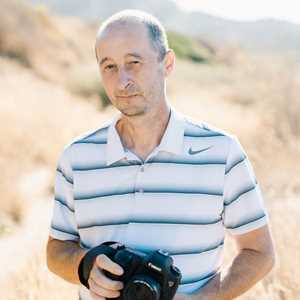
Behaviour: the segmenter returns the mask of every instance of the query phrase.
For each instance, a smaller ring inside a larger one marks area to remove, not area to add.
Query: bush
[[[211,51],[200,42],[195,40],[192,38],[182,34],[175,32],[169,31],[167,32],[169,47],[173,49],[178,58],[185,59],[195,62],[200,63],[206,63],[210,61],[212,57]]]
[[[79,65],[72,68],[67,76],[66,85],[68,89],[75,93],[87,98],[92,97],[96,95],[98,96],[100,101],[101,107],[105,107],[110,105],[110,101],[107,95],[101,82],[101,79],[96,64],[89,65]]]

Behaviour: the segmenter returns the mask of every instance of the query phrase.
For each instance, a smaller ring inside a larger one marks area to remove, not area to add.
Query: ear
[[[164,73],[166,77],[170,75],[174,68],[175,64],[175,54],[173,50],[169,48],[164,59]]]

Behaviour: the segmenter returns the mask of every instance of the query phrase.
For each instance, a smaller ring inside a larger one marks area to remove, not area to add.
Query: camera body
[[[108,257],[123,268],[124,272],[122,275],[116,275],[104,270],[105,275],[113,280],[118,280],[124,282],[124,287],[120,292],[120,296],[115,300],[171,300],[174,296],[182,278],[180,270],[175,266],[174,266],[172,257],[166,252],[160,249],[147,253],[139,251],[126,247],[122,244],[117,243],[113,246],[116,251],[110,251],[107,254]]]

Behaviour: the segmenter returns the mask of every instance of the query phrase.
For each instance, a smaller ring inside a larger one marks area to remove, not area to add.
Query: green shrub
[[[183,59],[189,60],[198,63],[208,63],[211,59],[212,54],[210,50],[198,41],[192,38],[182,34],[171,31],[167,32],[169,47],[173,49],[175,53],[178,58]]]
[[[82,65],[74,66],[70,71],[67,77],[66,86],[73,92],[79,95],[87,98],[96,95],[98,96],[101,103],[101,107],[105,107],[109,105],[110,101],[103,87],[97,66],[93,65]]]

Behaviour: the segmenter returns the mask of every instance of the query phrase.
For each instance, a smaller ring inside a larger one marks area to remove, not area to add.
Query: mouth
[[[138,96],[138,94],[134,94],[136,95],[122,96],[116,96],[119,98],[126,98],[124,99],[129,98],[130,98]]]

